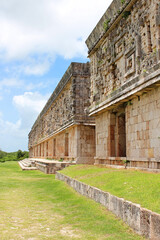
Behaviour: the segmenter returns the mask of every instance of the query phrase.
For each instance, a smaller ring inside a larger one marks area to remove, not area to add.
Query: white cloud
[[[111,0],[106,1],[106,0],[83,0],[29,0],[0,0],[0,27],[1,31],[0,46],[0,57],[3,59],[23,59],[30,55],[38,55],[45,54],[48,58],[56,56],[58,54],[66,58],[71,58],[77,56],[86,56],[86,47],[84,42],[99,19],[107,8]],[[26,73],[42,74],[39,68],[33,66],[33,68],[26,68]],[[47,64],[45,69],[47,69]]]
[[[4,121],[3,116],[3,115],[0,111],[0,148],[6,151],[14,151],[17,149],[27,150],[26,148],[28,140],[28,134],[32,126],[38,115],[44,106],[49,97],[49,94],[45,96],[44,96],[37,92],[25,92],[23,95],[15,96],[14,95],[13,102],[19,113],[19,119],[15,122],[8,121]]]
[[[48,72],[49,69],[51,65],[54,61],[55,59],[45,55],[45,56],[43,55],[39,57],[36,56],[32,57],[27,57],[29,58],[25,59],[25,62],[23,62],[20,64],[13,67],[16,73],[20,74],[23,73],[26,75],[42,76],[43,75]]]
[[[37,92],[26,92],[22,95],[16,96],[13,97],[13,104],[15,105],[19,112],[21,119],[21,128],[31,128],[32,125],[36,119],[38,115],[44,106],[49,97],[49,95],[44,96]]]
[[[36,89],[36,90],[39,89],[44,88],[47,86],[42,82],[36,83],[30,82],[32,83],[26,83],[28,84],[24,85],[24,89],[28,91],[30,91]]]
[[[25,66],[23,72],[27,75],[42,75],[48,71],[50,67],[50,66],[49,62],[43,62],[45,63],[41,63],[32,65]]]
[[[0,81],[0,89],[4,88],[5,87],[18,87],[18,88],[22,86],[23,84],[23,82],[18,80],[19,79],[13,78],[7,78],[9,79],[6,78]]]
[[[0,89],[2,93],[2,90],[8,93],[10,93],[12,88],[21,89],[28,91],[30,91],[36,89],[45,88],[47,85],[47,81],[46,83],[40,82],[37,83],[31,82],[30,83],[21,79],[15,78],[5,78],[0,81]],[[2,100],[2,96],[0,94],[0,100]]]
[[[4,121],[2,116],[0,116],[0,149],[4,150],[9,152],[19,150],[17,149],[28,150],[26,149],[27,143],[27,134],[28,130],[26,129],[21,129],[21,120],[19,120],[15,123],[10,122],[8,121]]]
[[[38,92],[32,93],[34,92],[26,92],[22,95],[16,96],[13,97],[13,103],[18,107],[16,108],[24,110],[29,109],[37,113],[40,112],[40,111],[46,102],[48,98],[48,94],[47,96],[43,96],[39,93]]]

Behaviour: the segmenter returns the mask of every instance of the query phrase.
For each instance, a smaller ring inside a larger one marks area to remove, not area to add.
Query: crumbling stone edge
[[[95,187],[88,185],[77,180],[67,176],[59,172],[56,172],[56,179],[60,180],[65,182],[79,193],[89,198],[90,198],[106,207],[106,208],[120,218],[126,223],[137,233],[146,237],[147,238],[156,240],[160,239],[160,214],[158,214],[147,209],[142,208],[139,204],[135,204],[122,198],[117,197],[113,195],[108,192],[105,192]]]

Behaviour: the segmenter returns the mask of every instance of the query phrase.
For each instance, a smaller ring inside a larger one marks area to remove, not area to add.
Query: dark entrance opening
[[[46,143],[46,157],[48,157],[48,140]]]
[[[117,116],[117,149],[116,153],[117,151],[117,156],[120,157],[126,157],[126,130],[125,117],[125,113],[121,113],[121,114]]]
[[[110,128],[109,126],[110,132],[110,139],[109,137],[110,145],[109,143],[110,149],[110,156],[113,157],[126,157],[126,125],[125,116],[125,112],[124,108],[122,112],[122,109],[120,112],[120,110],[113,113],[111,113],[110,122]]]
[[[44,143],[42,143],[42,157],[44,157]]]
[[[53,156],[56,156],[56,138],[54,138],[53,141]]]
[[[41,157],[41,143],[39,147],[40,148],[39,151],[39,157]]]
[[[68,156],[69,154],[69,135],[67,132],[65,135],[65,156]]]

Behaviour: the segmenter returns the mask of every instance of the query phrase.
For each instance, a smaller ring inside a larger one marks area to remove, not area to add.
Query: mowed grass
[[[16,162],[7,162],[0,165],[0,240],[15,240],[24,239],[31,240],[48,239],[57,240],[61,239],[68,240],[72,239],[93,240],[115,239],[126,240],[139,240],[143,238],[133,233],[133,231],[121,221],[117,219],[101,205],[80,195],[64,183],[55,179],[54,175],[46,175],[38,171],[21,171],[21,170]]]
[[[75,165],[77,166],[72,166],[63,170],[62,169],[62,173],[83,182],[96,187],[102,190],[107,191],[114,195],[139,204],[145,208],[149,209],[155,212],[160,213],[160,174],[145,172],[137,170],[123,169],[119,169],[107,168],[99,166]]]

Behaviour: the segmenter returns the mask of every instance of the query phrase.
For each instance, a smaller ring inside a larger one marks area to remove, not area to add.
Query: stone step
[[[28,164],[32,163],[31,162],[27,160],[21,160],[21,162]]]
[[[24,167],[31,167],[31,164],[29,163],[23,163],[25,162],[22,163]]]
[[[30,167],[32,166],[27,164],[21,163],[25,169],[25,167]]]
[[[31,159],[26,158],[28,159],[24,159],[20,162],[25,166],[23,167],[35,167],[34,164],[35,161],[34,161]]]
[[[27,163],[31,163],[31,160],[29,159],[22,159],[24,160],[20,160]]]
[[[30,165],[32,163],[29,161],[23,161],[24,164],[26,164]]]
[[[28,167],[30,166],[25,166],[23,162],[21,161],[18,162],[20,167],[21,167],[22,170],[37,170],[37,168],[35,167],[30,167],[32,166]]]
[[[23,164],[27,166],[27,165],[30,166],[31,164],[31,160],[25,159],[21,161]]]

